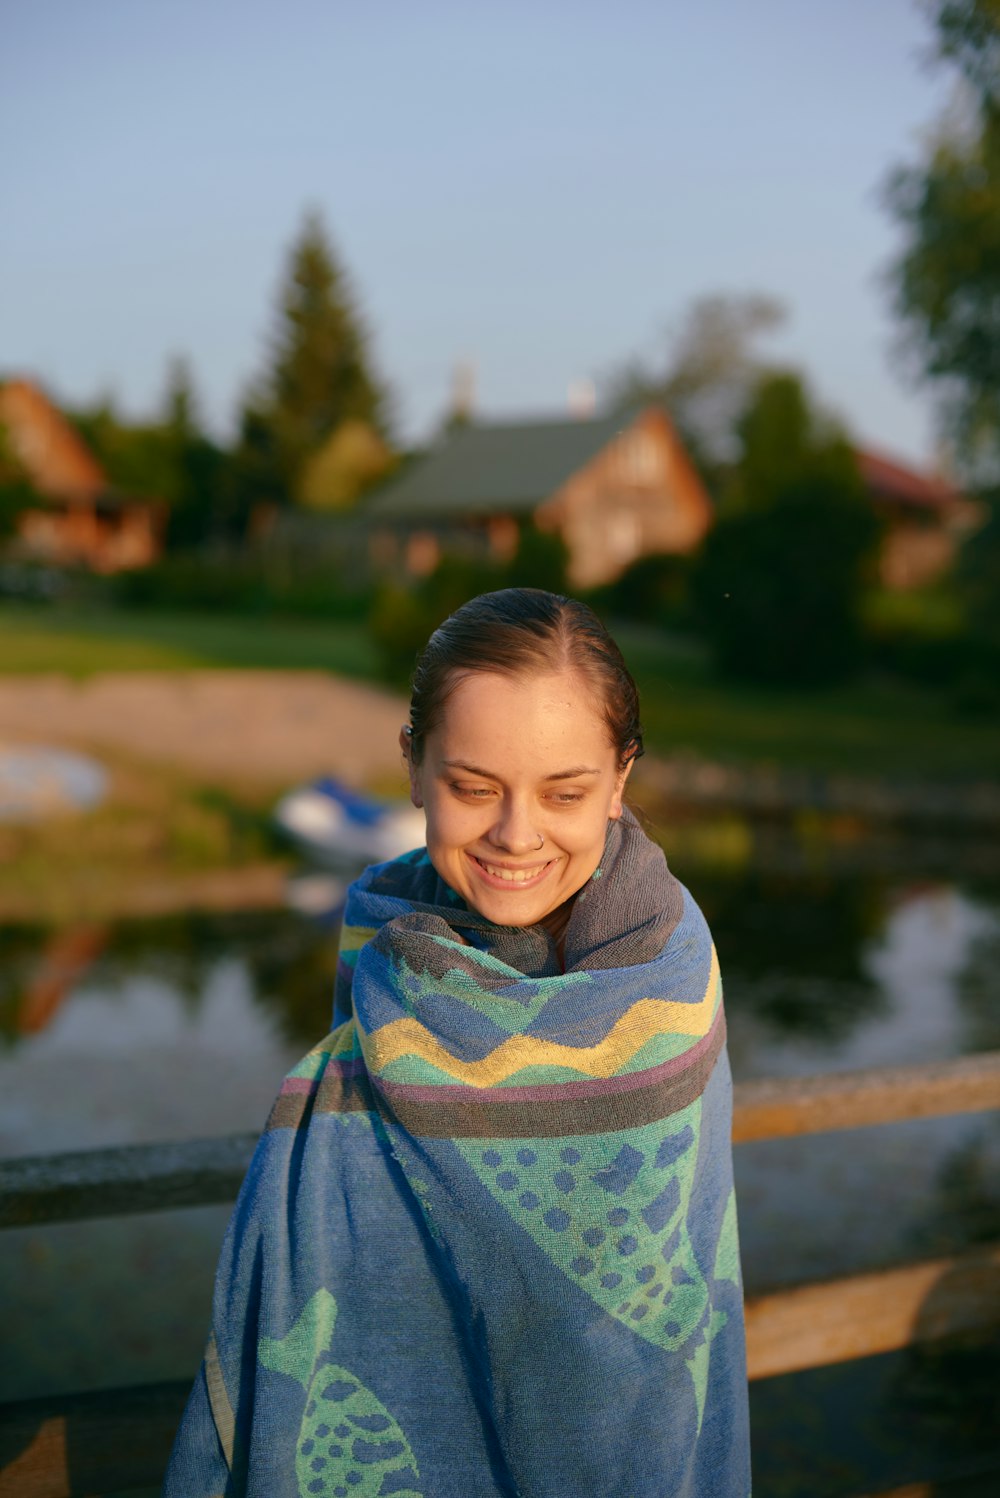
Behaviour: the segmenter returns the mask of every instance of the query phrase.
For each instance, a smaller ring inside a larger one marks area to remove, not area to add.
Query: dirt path
[[[101,749],[175,765],[220,780],[288,784],[323,773],[334,773],[357,786],[402,769],[397,736],[406,715],[405,700],[380,689],[314,672],[219,671],[180,673],[111,673],[79,681],[56,676],[0,679],[0,739]]]

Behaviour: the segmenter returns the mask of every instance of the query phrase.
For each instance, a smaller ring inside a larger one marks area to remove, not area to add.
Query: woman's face
[[[413,765],[405,733],[400,739],[410,766],[412,800],[426,812],[428,854],[439,875],[468,905],[496,924],[521,927],[544,922],[587,882],[602,859],[608,819],[621,816],[623,787],[631,765],[621,771],[603,717],[587,683],[573,671],[515,676],[474,672],[463,677],[448,697],[441,722],[426,738],[421,764]]]

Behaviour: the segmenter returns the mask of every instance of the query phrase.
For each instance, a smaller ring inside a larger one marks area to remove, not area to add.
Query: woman
[[[165,1492],[172,1498],[225,1494],[475,1498],[496,1494],[551,1498],[745,1498],[750,1489],[742,1309],[730,1147],[731,1092],[717,962],[702,915],[622,802],[641,740],[636,689],[614,642],[585,605],[538,590],[512,589],[471,600],[435,631],[416,668],[409,724],[400,732],[414,803],[426,810],[427,847],[365,872],[348,895],[332,1033],[286,1078],[238,1201],[217,1273],[212,1336],[175,1445]]]

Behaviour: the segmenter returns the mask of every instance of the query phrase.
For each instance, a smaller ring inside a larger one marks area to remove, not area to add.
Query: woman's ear
[[[619,770],[614,794],[609,812],[609,819],[614,820],[620,819],[623,809],[623,797],[625,785],[631,772],[634,762],[634,756],[629,758],[623,768]]]
[[[399,743],[407,768],[409,777],[411,802],[417,808],[423,808],[423,800],[419,782],[419,770],[414,762],[412,750],[412,735],[408,730],[408,724],[400,730]]]

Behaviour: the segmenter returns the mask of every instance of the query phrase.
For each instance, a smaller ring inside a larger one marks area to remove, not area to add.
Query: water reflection
[[[233,1128],[254,1128],[262,1102],[262,1077],[273,1090],[285,1067],[328,1028],[336,960],[336,927],[291,910],[232,914],[193,914],[57,932],[25,925],[0,931],[0,1153],[38,1149],[35,1127],[16,1135],[7,1118],[13,1108],[24,1121],[32,1115],[31,1097],[44,1097],[46,1149],[91,1143],[102,1071],[114,1072],[136,1111],[120,1110],[124,1139],[152,1137],[169,1122],[187,1134],[212,1131],[224,1111]],[[974,895],[956,885],[747,872],[732,876],[688,876],[712,926],[723,962],[734,1072],[738,1078],[935,1060],[1000,1044],[1000,1013],[991,992],[1000,951],[1000,893],[980,888]],[[232,1106],[222,1111],[218,1095],[232,1086]],[[184,1090],[184,1107],[161,1101]],[[210,1081],[225,1056],[223,1085]],[[37,1085],[59,1071],[60,1086]],[[246,1106],[237,1103],[242,1078],[246,1083]],[[197,1073],[203,1085],[178,1085]]]
[[[887,890],[875,880],[771,875],[751,870],[739,879],[692,881],[715,937],[721,960],[734,1045],[740,1054],[734,1065],[740,1075],[758,1074],[757,1062],[769,1061],[773,1043],[803,1039],[825,1049],[848,1036],[857,1025],[885,1006],[886,998],[864,963],[867,943],[882,930]]]
[[[236,916],[193,916],[121,924],[73,977],[42,1031],[25,1021],[33,1014],[39,972],[51,967],[53,939],[45,932],[25,928],[5,931],[0,941],[4,1053],[0,1058],[0,1152],[11,1155],[129,1142],[142,1142],[260,1128],[281,1075],[328,1026],[336,952],[336,934],[280,911]]]

